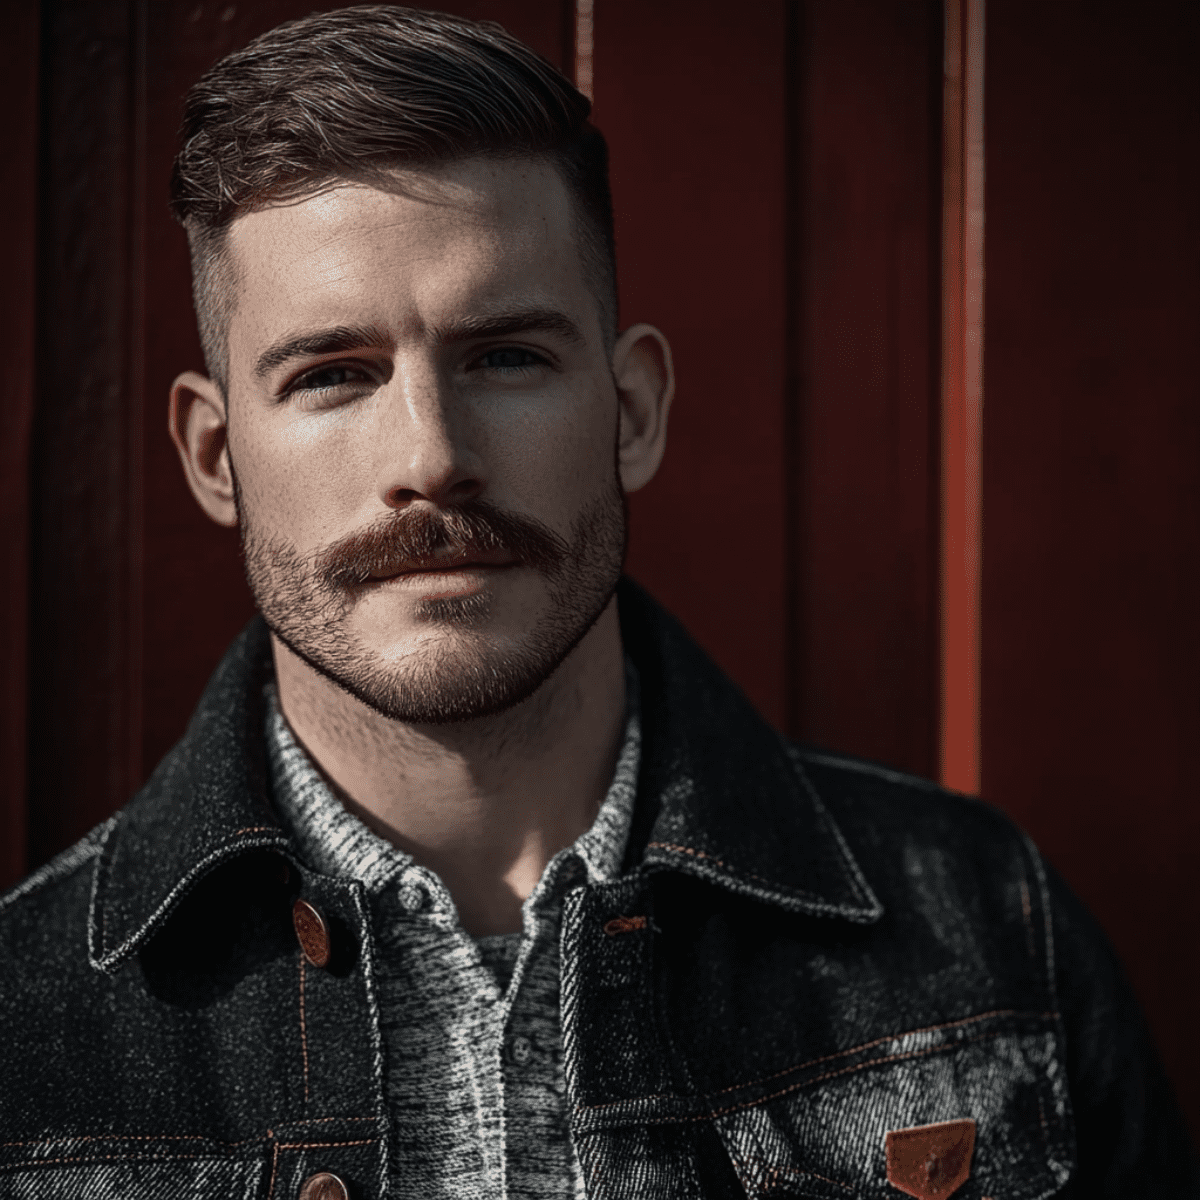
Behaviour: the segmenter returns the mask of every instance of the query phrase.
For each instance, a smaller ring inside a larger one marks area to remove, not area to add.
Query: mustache
[[[567,541],[537,519],[508,512],[486,501],[474,499],[457,506],[441,510],[424,508],[404,509],[330,545],[314,558],[315,573],[325,586],[339,592],[353,591],[368,579],[427,567],[435,555],[503,552],[512,556],[519,563],[553,575],[562,569],[571,551]]]

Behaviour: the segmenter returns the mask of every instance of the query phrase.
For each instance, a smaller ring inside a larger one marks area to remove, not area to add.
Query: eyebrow
[[[542,307],[527,307],[508,311],[489,316],[467,317],[448,324],[434,327],[432,331],[436,341],[444,344],[486,338],[502,337],[531,332],[553,333],[566,341],[582,345],[587,342],[578,324],[569,316],[560,310]]]
[[[468,317],[434,327],[431,331],[437,343],[446,344],[488,338],[502,337],[531,332],[551,333],[573,344],[584,345],[586,340],[578,324],[564,312],[553,308],[528,307],[485,316]],[[393,340],[379,326],[342,326],[286,337],[268,347],[255,360],[253,375],[260,380],[282,365],[296,358],[328,354],[362,348],[391,349]]]
[[[366,347],[385,349],[391,348],[391,339],[377,326],[338,326],[323,330],[287,337],[273,344],[260,354],[254,364],[253,375],[260,380],[283,364],[295,358],[326,354]]]

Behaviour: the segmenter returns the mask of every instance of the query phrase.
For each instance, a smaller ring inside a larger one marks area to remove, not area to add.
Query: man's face
[[[229,330],[228,443],[249,578],[261,610],[276,635],[308,664],[386,716],[411,722],[462,720],[502,710],[531,694],[590,628],[612,596],[624,553],[624,502],[614,463],[619,410],[596,305],[582,272],[568,193],[550,164],[472,159],[420,172],[397,172],[389,190],[345,183],[308,200],[243,216],[229,231],[239,295]]]

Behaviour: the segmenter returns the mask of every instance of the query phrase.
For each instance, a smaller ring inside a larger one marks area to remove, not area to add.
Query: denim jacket
[[[1199,1196],[1186,1134],[1128,986],[1102,934],[1024,836],[998,811],[909,776],[785,743],[666,613],[628,582],[619,591],[624,642],[641,675],[644,735],[638,802],[623,877],[567,896],[561,940],[561,1015],[573,1137],[591,1198],[956,1196],[963,1200]],[[296,856],[272,811],[263,735],[263,685],[272,672],[267,632],[258,619],[234,643],[206,691],[186,734],[127,807],[0,900],[0,1197],[134,1199],[298,1197],[311,1176],[331,1171],[358,1200],[384,1196],[389,1153],[371,939],[359,885],[313,873]],[[328,925],[329,962],[305,975],[291,911],[298,896],[320,909]]]

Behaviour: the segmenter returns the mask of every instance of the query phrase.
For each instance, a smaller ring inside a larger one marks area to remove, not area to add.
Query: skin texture
[[[229,400],[212,381],[189,371],[172,387],[169,426],[195,497],[214,521],[241,526],[252,586],[271,627],[281,705],[292,729],[344,803],[378,833],[444,878],[468,931],[477,935],[518,930],[521,907],[551,856],[590,826],[612,774],[623,728],[624,680],[616,607],[611,595],[623,548],[621,497],[651,480],[662,458],[673,380],[668,346],[659,331],[642,324],[624,331],[610,351],[579,259],[568,193],[550,165],[537,160],[468,159],[426,170],[394,172],[388,188],[342,183],[300,202],[244,214],[229,231],[240,288],[229,330]],[[457,530],[453,515],[479,510],[487,537]],[[319,338],[343,330],[336,347]]]

